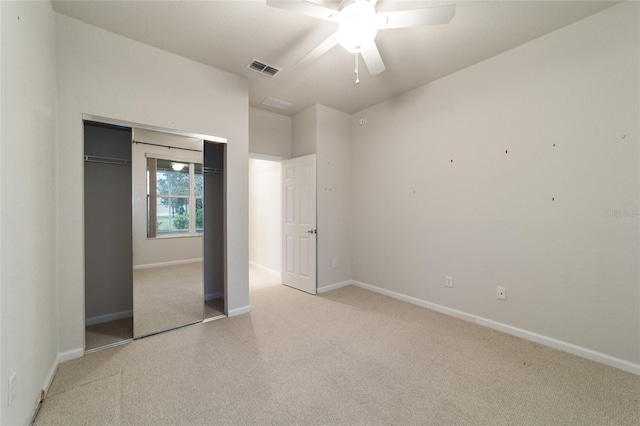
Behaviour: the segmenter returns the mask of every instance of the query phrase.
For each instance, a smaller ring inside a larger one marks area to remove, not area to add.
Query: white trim
[[[60,354],[58,354],[52,365],[43,385],[42,389],[45,391],[45,395],[47,394],[54,378],[60,363]]]
[[[133,315],[133,310],[126,310],[128,311],[123,311],[106,314],[85,319],[85,326],[90,326],[103,323],[117,320],[132,317]]]
[[[219,299],[223,297],[223,292],[220,291],[212,293],[206,294],[205,295],[204,300],[207,301],[217,299]]]
[[[349,280],[329,285],[320,287],[317,288],[317,294],[321,294],[327,292],[340,288],[354,284],[354,282],[350,280]]]
[[[547,346],[584,358],[610,366],[640,376],[640,365],[589,349],[525,330],[480,317],[476,317],[476,323],[483,326],[490,328],[528,340]]]
[[[268,272],[281,276],[281,272],[267,267],[263,265],[257,263],[253,261],[249,261],[249,263],[250,265]]]
[[[474,323],[476,322],[476,317],[467,313],[440,305],[429,302],[416,298],[392,291],[354,280],[353,285],[381,294],[416,305],[445,314]]]
[[[199,324],[204,324],[209,322],[225,318],[227,318],[228,317],[224,314],[220,314],[214,317],[206,318]]]
[[[230,310],[228,312],[227,316],[230,317],[238,316],[244,314],[249,313],[250,311],[250,306],[248,305],[246,306]]]
[[[58,355],[58,364],[70,361],[75,359],[80,358],[84,355],[84,349],[82,348],[77,348],[72,350],[61,352]]]
[[[619,369],[640,376],[640,365],[589,349],[505,324],[444,306],[433,303],[392,291],[357,281],[350,281],[353,285],[400,300],[448,315],[465,320],[470,322],[547,346],[556,349]]]
[[[201,258],[194,258],[196,259],[191,259],[172,261],[158,263],[152,264],[134,265],[133,268],[134,270],[145,269],[149,269],[158,267],[171,266],[185,264],[202,262],[204,260]],[[190,235],[192,238],[196,236]]]
[[[112,343],[97,347],[88,349],[85,350],[85,355],[94,352],[101,350],[118,346],[130,343],[134,341],[133,337],[128,339],[122,340]]]
[[[61,355],[57,354],[46,377],[41,389],[44,391],[44,395],[46,396],[48,392],[57,371],[60,362],[59,361],[60,356]],[[39,391],[33,406],[28,424],[33,424],[35,420],[39,411],[41,403],[44,399],[41,395],[41,392]]]
[[[271,155],[256,153],[249,152],[249,159],[266,160],[266,161],[281,162],[288,159],[287,157]]]

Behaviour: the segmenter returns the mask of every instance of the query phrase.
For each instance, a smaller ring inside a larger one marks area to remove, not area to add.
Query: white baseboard
[[[250,312],[250,305],[249,307],[248,305],[243,307],[229,310],[227,315],[228,317],[232,317],[248,313]]]
[[[512,335],[569,353],[584,358],[610,366],[636,375],[640,375],[640,365],[589,349],[505,324],[450,308],[413,297],[357,281],[350,281],[353,285],[381,294],[464,320],[486,327]]]
[[[271,274],[281,275],[281,272],[267,267],[265,266],[252,261],[248,261],[250,265],[268,272],[273,273]]]
[[[205,295],[204,300],[207,301],[222,298],[223,296],[223,292],[220,291],[212,293],[206,294]]]
[[[60,363],[81,357],[84,353],[84,352],[81,348],[70,351],[58,353],[52,364],[41,388],[46,396],[48,393]],[[29,420],[27,424],[32,424],[39,410],[42,399],[39,391],[34,402],[34,406],[31,412]]]
[[[349,280],[329,285],[320,287],[317,288],[317,294],[321,294],[324,293],[344,287],[350,285],[354,284],[354,282],[350,280]]]
[[[48,392],[57,371],[60,362],[59,359],[59,353],[53,361],[49,371],[41,388],[44,392],[45,396]],[[34,420],[37,415],[40,408],[41,402],[43,399],[39,390],[35,398],[34,405],[31,411],[28,423],[25,424],[33,424]]]
[[[121,311],[89,318],[85,318],[85,326],[89,326],[103,323],[120,319],[132,317],[133,315],[133,310],[128,310],[126,311]]]
[[[78,348],[72,350],[61,352],[58,355],[58,363],[62,363],[73,360],[79,358],[81,358],[84,354],[84,349],[82,348]]]
[[[58,354],[56,358],[54,360],[48,374],[45,379],[45,381],[42,388],[45,392],[45,394],[49,392],[48,391],[54,378],[60,363],[60,354]]]
[[[150,264],[134,265],[132,270],[147,269],[169,266],[180,265],[185,264],[202,262],[204,260],[201,258],[195,258],[193,259],[189,259],[165,262]]]

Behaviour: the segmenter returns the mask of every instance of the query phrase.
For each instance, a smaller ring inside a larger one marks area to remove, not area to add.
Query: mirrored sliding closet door
[[[133,163],[133,301],[134,319],[133,323],[134,339],[202,321],[204,313],[203,249],[204,217],[203,140],[146,130],[133,129],[132,159]]]

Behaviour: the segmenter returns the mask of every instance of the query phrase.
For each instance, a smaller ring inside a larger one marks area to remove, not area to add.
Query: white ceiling
[[[351,114],[398,94],[415,88],[491,57],[600,11],[617,3],[612,1],[454,1],[449,2],[378,0],[377,11],[419,8],[442,4],[456,4],[456,15],[449,25],[379,31],[376,42],[386,66],[386,72],[372,78],[361,61],[359,85],[354,82],[354,57],[338,45],[315,62],[305,67],[294,67],[295,63],[334,32],[337,24],[267,6],[264,0],[190,1],[66,1],[52,0],[55,11],[135,40],[249,79],[250,106],[290,115],[296,114],[316,102]],[[275,77],[267,77],[245,68],[253,57],[284,70]],[[294,103],[287,111],[279,111],[260,105],[268,96]]]

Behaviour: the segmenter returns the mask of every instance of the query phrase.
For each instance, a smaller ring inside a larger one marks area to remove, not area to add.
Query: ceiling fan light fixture
[[[343,8],[341,12],[341,17],[338,23],[339,27],[335,35],[336,40],[343,48],[352,53],[357,53],[374,40],[377,34],[376,12],[374,7],[368,0],[357,0]]]
[[[186,164],[182,163],[180,163],[172,162],[171,166],[174,171],[179,172],[177,171],[182,171],[186,166]]]

